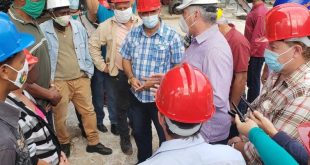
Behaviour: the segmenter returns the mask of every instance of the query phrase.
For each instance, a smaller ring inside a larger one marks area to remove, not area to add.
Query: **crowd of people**
[[[107,104],[112,135],[119,136],[119,144],[122,152],[127,155],[133,155],[132,135],[137,148],[137,164],[146,165],[170,164],[175,165],[208,165],[221,164],[238,165],[253,164],[280,165],[309,164],[310,142],[310,0],[277,0],[272,8],[268,9],[263,0],[253,0],[252,10],[247,14],[244,35],[226,18],[216,0],[184,0],[175,8],[181,13],[179,23],[180,29],[187,35],[183,36],[163,21],[160,16],[162,5],[160,0],[84,0],[14,0],[7,11],[0,13],[0,165],[70,165],[71,137],[67,125],[69,102],[73,103],[81,132],[81,136],[87,139],[86,152],[104,155],[112,155],[112,149],[101,142],[99,136],[109,130],[103,123],[105,115],[103,105]],[[153,154],[152,131],[152,123],[155,127],[159,141],[159,147]]]

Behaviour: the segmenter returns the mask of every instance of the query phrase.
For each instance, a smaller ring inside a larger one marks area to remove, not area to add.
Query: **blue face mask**
[[[290,48],[286,51],[283,53],[279,54],[270,50],[266,49],[265,50],[264,54],[265,62],[268,66],[268,68],[276,72],[280,72],[284,67],[286,65],[290,62],[291,62],[293,58],[292,58],[288,61],[286,63],[282,64],[278,61],[278,59],[280,56],[285,54],[290,51],[293,47]]]
[[[146,16],[142,17],[143,23],[147,28],[151,29],[155,27],[158,23],[159,22],[159,18],[157,14],[156,15]]]

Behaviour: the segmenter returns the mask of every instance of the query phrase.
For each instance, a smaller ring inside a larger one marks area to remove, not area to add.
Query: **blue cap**
[[[0,58],[0,62],[2,62],[15,55],[16,53],[20,52],[35,43],[35,39],[32,35],[24,33],[19,32],[16,28],[16,27],[12,22],[8,16],[8,15],[2,12],[0,12]]]
[[[305,5],[309,3],[310,3],[309,0],[276,0],[274,4],[274,7],[281,4],[288,3],[296,3],[301,5]],[[309,9],[307,10],[310,10],[310,6],[306,7]]]

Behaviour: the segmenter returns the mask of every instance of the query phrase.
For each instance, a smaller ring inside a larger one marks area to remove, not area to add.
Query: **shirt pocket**
[[[130,46],[130,50],[131,50],[130,52],[132,56],[133,59],[137,59],[141,58],[141,57],[143,54],[143,46],[138,42],[133,42]]]
[[[153,57],[152,59],[154,62],[155,60],[157,64],[162,65],[167,64],[169,61],[169,55],[170,57],[169,49],[169,45],[165,43],[163,43],[161,44],[156,45],[151,49],[152,57]]]

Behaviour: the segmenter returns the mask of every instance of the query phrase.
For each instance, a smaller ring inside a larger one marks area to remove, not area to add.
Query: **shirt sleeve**
[[[130,31],[129,33],[126,37],[123,43],[122,44],[121,48],[120,49],[120,53],[124,59],[129,60],[133,59],[132,58],[132,56],[130,52],[131,52],[130,44],[132,43],[131,40],[131,35],[132,35]]]
[[[253,30],[250,42],[251,44],[251,55],[256,55],[258,56],[263,55],[264,49],[266,48],[267,44],[268,43],[260,42],[256,42],[256,40],[264,36],[265,30],[265,18],[261,16],[260,16],[258,17],[257,18],[256,23]]]
[[[234,71],[235,73],[246,72],[248,71],[249,60],[250,56],[250,43],[249,45],[248,41],[244,41],[239,44],[235,44],[235,48],[234,46],[232,49],[234,64]]]
[[[170,45],[171,49],[171,60],[172,66],[176,65],[180,63],[181,63],[182,60],[184,55],[185,47],[184,49],[184,44],[181,39],[179,35],[176,33],[173,40],[171,47]]]
[[[250,141],[245,146],[245,151],[246,155],[250,161],[249,163],[252,164],[258,164],[259,160],[259,155],[262,160],[263,160],[264,164],[269,165],[298,165],[294,158],[279,145],[274,141],[261,129],[257,127],[251,129],[248,136]]]
[[[92,58],[93,62],[97,69],[101,71],[102,72],[105,70],[106,64],[103,58],[101,48],[102,45],[106,45],[106,37],[105,32],[106,34],[107,30],[105,27],[106,26],[105,23],[103,23],[99,25],[99,26],[96,30],[92,35],[89,40],[89,51]]]
[[[12,149],[8,149],[4,150],[0,150],[0,164],[3,165],[15,165],[16,163],[15,164],[16,158],[16,151]]]
[[[306,150],[302,144],[296,140],[295,140],[284,132],[283,131],[279,131],[273,138],[274,142],[275,141],[281,146],[295,158],[299,164],[303,165],[307,165],[308,163],[309,156]]]

